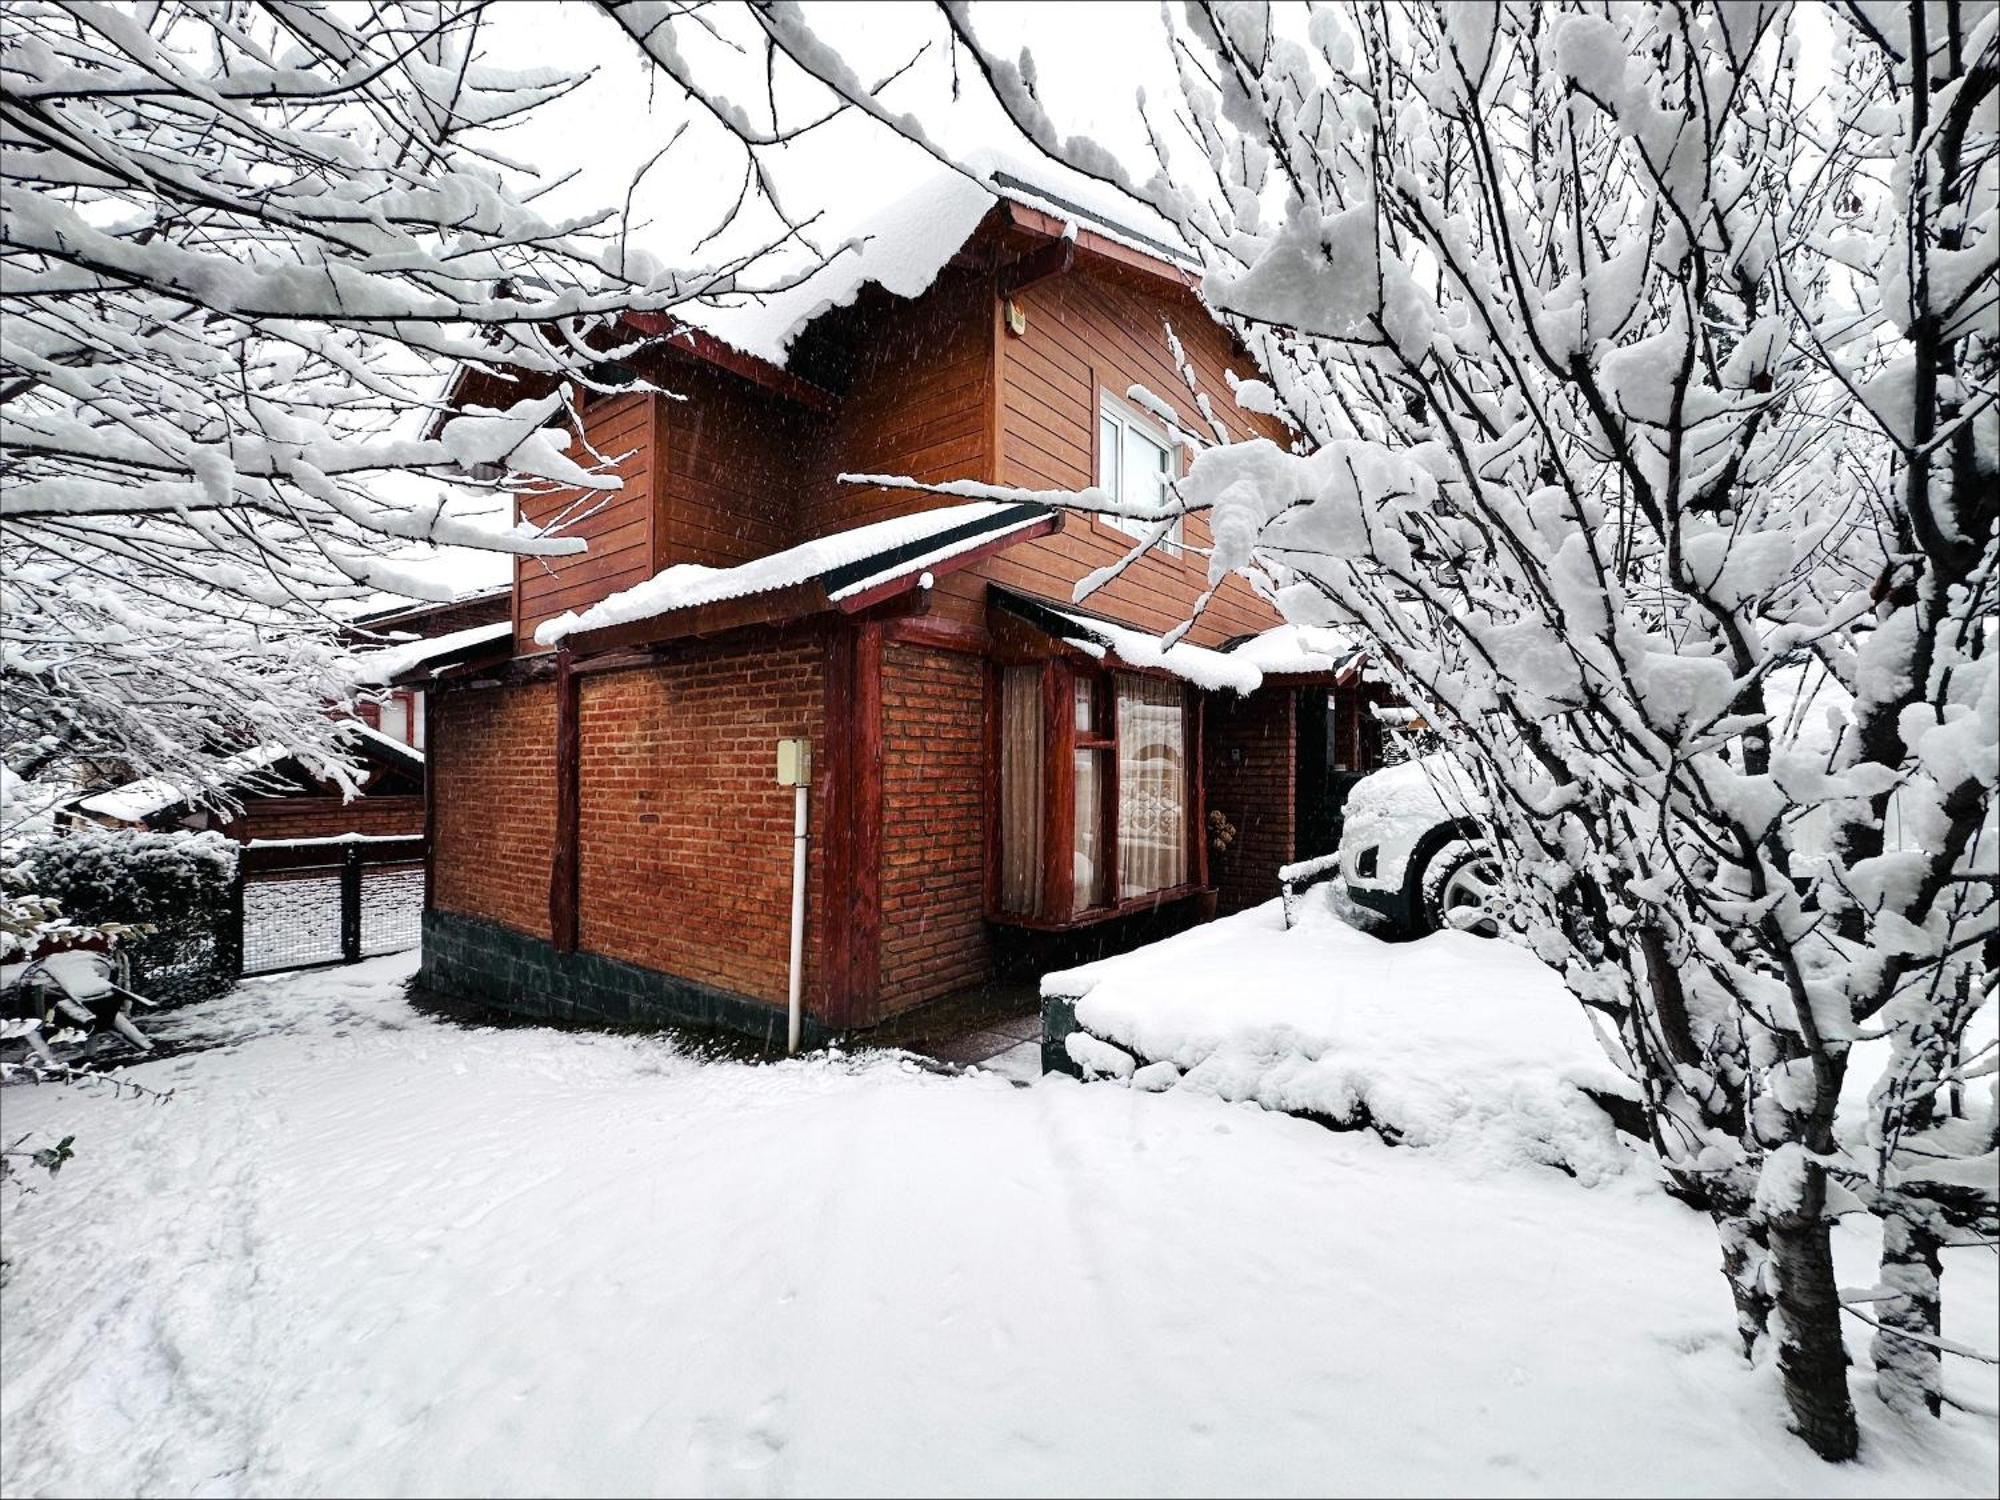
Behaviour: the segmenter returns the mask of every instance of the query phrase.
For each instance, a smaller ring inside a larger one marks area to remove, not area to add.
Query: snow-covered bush
[[[150,1000],[168,1003],[200,998],[224,988],[235,979],[222,929],[231,919],[238,847],[217,833],[155,832],[81,828],[65,834],[19,841],[9,850],[6,886],[8,956],[28,952],[42,939],[94,936],[112,939],[131,959],[133,986]],[[24,919],[22,936],[14,933],[16,915]]]
[[[1032,68],[981,48],[967,7],[942,6],[943,24],[1030,141],[1168,215],[1203,263],[1202,293],[1251,346],[1263,379],[1238,381],[1237,400],[1286,419],[1298,441],[1231,444],[1219,423],[1161,515],[1087,491],[1070,503],[1167,525],[1177,511],[1209,514],[1212,582],[1240,572],[1299,623],[1359,625],[1376,640],[1382,670],[1478,773],[1533,942],[1600,1019],[1607,1048],[1643,1090],[1666,1169],[1714,1215],[1747,1351],[1772,1332],[1797,1431],[1824,1457],[1851,1456],[1858,1444],[1827,1228],[1834,1213],[1863,1207],[1887,1223],[1875,1356],[1879,1393],[1900,1410],[1938,1410],[1938,1243],[1996,1233],[1995,1131],[1966,1029],[1994,990],[2000,708],[1994,617],[2000,580],[2000,273],[2000,50],[1995,7],[1930,4],[1382,4],[1292,16],[1258,5],[1191,5],[1173,26],[1179,95],[1149,123],[1159,171],[1142,182],[1095,142],[1066,138],[1045,109]],[[1865,1140],[1836,1135],[1835,1115],[1859,1040],[1891,1042]]]

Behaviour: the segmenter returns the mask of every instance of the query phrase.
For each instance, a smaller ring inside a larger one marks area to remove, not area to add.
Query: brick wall
[[[581,694],[580,947],[585,951],[659,970],[779,1006],[786,1002],[794,795],[774,782],[776,743],[781,738],[810,737],[823,758],[823,646],[815,634],[789,640],[682,649],[667,664],[583,679]],[[814,796],[808,874],[807,993],[818,953],[825,836],[824,797]]]
[[[237,841],[316,838],[351,833],[371,835],[421,835],[424,831],[424,799],[420,796],[363,797],[348,803],[336,797],[246,799],[240,814],[224,826],[226,836]]]
[[[1211,694],[1205,706],[1204,760],[1208,777],[1207,808],[1222,812],[1238,831],[1229,850],[1210,856],[1211,881],[1218,886],[1218,910],[1228,912],[1260,903],[1278,895],[1277,870],[1293,859],[1296,741],[1293,691],[1268,689],[1243,699],[1231,694]]]
[[[549,937],[548,899],[555,816],[554,781],[555,690],[551,682],[501,688],[456,689],[429,695],[429,766],[434,807],[433,904],[440,910],[490,920],[537,937]]]
[[[984,680],[982,659],[891,642],[883,653],[882,947],[879,1015],[884,1016],[982,982],[990,963],[984,912]]]

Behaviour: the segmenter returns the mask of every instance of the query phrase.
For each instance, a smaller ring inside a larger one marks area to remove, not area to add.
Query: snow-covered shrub
[[[225,923],[231,920],[238,847],[217,833],[153,832],[81,828],[66,834],[19,841],[9,853],[7,908],[39,923],[24,937],[7,936],[11,946],[50,936],[97,934],[110,937],[131,959],[134,988],[159,1003],[186,1001],[217,992],[233,981],[228,944],[219,940]]]

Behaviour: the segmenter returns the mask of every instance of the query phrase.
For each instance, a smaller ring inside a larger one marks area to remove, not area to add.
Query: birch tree
[[[87,774],[96,763],[204,787],[217,757],[273,739],[338,772],[325,706],[349,691],[330,611],[374,592],[438,596],[408,555],[441,543],[547,556],[582,544],[511,529],[506,503],[525,487],[615,488],[602,455],[570,450],[575,402],[603,365],[629,353],[614,317],[739,292],[756,254],[667,269],[629,242],[619,191],[581,218],[545,217],[533,173],[502,154],[508,131],[584,80],[485,61],[481,3],[81,4],[12,0],[0,31],[0,321],[0,585],[7,759],[24,773]],[[443,376],[455,367],[497,373],[522,393],[499,408],[445,411]],[[484,512],[446,504],[450,485],[484,493]]]

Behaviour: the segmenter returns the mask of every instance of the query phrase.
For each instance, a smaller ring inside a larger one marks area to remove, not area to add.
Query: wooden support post
[[[245,924],[245,875],[239,850],[239,862],[231,888],[229,905],[217,934],[218,968],[224,974],[237,978],[243,975]]]
[[[1042,915],[1052,919],[1068,918],[1074,910],[1075,794],[1075,718],[1072,671],[1067,663],[1057,658],[1046,664],[1043,681],[1044,735],[1044,780],[1048,791],[1044,826]]]
[[[1186,763],[1192,782],[1187,803],[1193,841],[1191,872],[1193,883],[1204,888],[1209,885],[1209,848],[1206,803],[1205,724],[1206,693],[1196,690],[1192,695],[1192,706],[1189,713],[1188,743],[1185,747]]]
[[[347,843],[343,849],[341,865],[341,937],[342,961],[349,964],[359,962],[362,956],[362,924],[361,920],[362,880],[361,846],[356,843]]]
[[[881,625],[867,624],[856,632],[854,683],[854,781],[851,808],[853,841],[847,916],[851,926],[847,1025],[866,1025],[872,1023],[880,989],[882,823],[884,763],[882,684],[883,640]]]
[[[580,816],[580,694],[571,651],[566,648],[558,651],[556,685],[556,727],[555,731],[556,819],[549,899],[551,942],[560,953],[577,951],[579,931]]]

